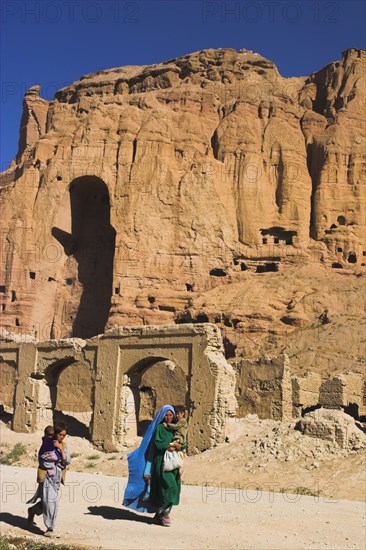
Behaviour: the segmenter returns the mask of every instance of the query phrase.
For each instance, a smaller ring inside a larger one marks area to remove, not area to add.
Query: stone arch
[[[129,369],[126,376],[124,388],[126,385],[132,393],[134,401],[134,411],[129,410],[127,416],[130,422],[135,418],[136,434],[142,436],[145,432],[147,427],[161,406],[165,404],[189,406],[189,397],[188,378],[181,367],[174,361],[165,357],[158,357],[150,356],[139,361]]]
[[[46,384],[49,388],[50,400],[50,404],[54,421],[61,420],[67,424],[70,435],[76,435],[81,437],[90,438],[92,419],[92,414],[94,394],[94,386],[91,371],[89,365],[73,358],[68,358],[56,361],[47,367],[44,374]]]
[[[52,227],[52,234],[62,245],[66,255],[70,257],[66,264],[65,285],[65,318],[62,323],[72,326],[72,335],[78,337],[89,338],[103,332],[108,319],[111,301],[113,281],[113,267],[115,247],[115,230],[110,223],[110,200],[108,188],[102,179],[95,176],[81,176],[71,182],[69,188],[69,205],[68,210],[64,205],[62,211],[64,220],[58,219],[58,227]]]

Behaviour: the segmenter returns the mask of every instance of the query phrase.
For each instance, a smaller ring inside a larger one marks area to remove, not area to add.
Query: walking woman
[[[67,428],[65,424],[61,422],[55,425],[54,430],[55,435],[54,446],[59,453],[60,461],[55,463],[51,476],[50,470],[38,468],[37,475],[38,488],[35,494],[28,503],[35,503],[39,497],[41,500],[28,509],[28,521],[31,525],[35,525],[34,520],[34,516],[43,514],[43,520],[47,530],[44,534],[47,537],[58,537],[55,531],[57,517],[59,505],[59,498],[58,494],[61,483],[64,483],[66,474],[66,467],[70,462],[70,455],[66,443],[65,438],[67,434]]]
[[[173,406],[165,405],[158,412],[148,428],[139,448],[128,455],[129,478],[124,497],[123,505],[140,512],[155,512],[155,522],[166,527],[171,525],[170,513],[172,506],[179,504],[181,485],[181,480],[178,468],[171,471],[164,471],[163,467],[165,451],[169,448],[174,434],[164,427],[163,422],[171,424],[176,416]]]

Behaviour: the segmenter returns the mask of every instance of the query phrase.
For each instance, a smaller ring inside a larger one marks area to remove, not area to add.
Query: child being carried
[[[55,467],[56,463],[61,469],[65,468],[62,462],[62,455],[57,442],[55,443],[55,431],[53,426],[47,426],[44,431],[44,435],[42,438],[42,444],[40,448],[38,453],[39,467],[42,469],[47,470],[48,475],[52,478],[55,474]]]
[[[178,455],[181,462],[183,465],[183,459],[184,459],[187,446],[187,440],[188,424],[186,418],[186,410],[184,406],[176,406],[175,410],[177,421],[176,423],[167,423],[163,422],[164,427],[170,431],[174,433],[172,441],[169,446],[168,451],[178,451]],[[179,470],[180,476],[182,476],[183,472],[182,466]]]

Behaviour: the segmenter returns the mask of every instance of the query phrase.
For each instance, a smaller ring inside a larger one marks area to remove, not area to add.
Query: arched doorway
[[[61,421],[67,423],[69,434],[90,439],[92,416],[93,382],[89,365],[77,361],[73,359],[65,359],[50,365],[45,372],[45,378],[50,391],[51,404],[54,422]]]
[[[125,418],[127,418],[130,424],[134,421],[134,426],[128,425],[128,433],[143,436],[149,424],[153,419],[156,413],[164,404],[189,406],[188,385],[187,377],[181,367],[175,362],[162,357],[148,357],[137,363],[130,369],[125,377],[124,384],[122,388],[122,406],[128,405],[128,411],[125,409]],[[125,397],[128,396],[128,403]]]
[[[68,275],[65,280],[65,285],[69,292],[66,307],[69,311],[69,317],[68,321],[72,326],[72,335],[76,337],[87,338],[103,333],[109,314],[111,301],[113,278],[113,265],[115,246],[115,231],[110,222],[110,204],[108,188],[102,180],[94,176],[83,176],[74,180],[69,186],[71,219],[71,234],[55,226],[52,230],[53,236],[63,245],[65,253],[75,261],[70,263]]]

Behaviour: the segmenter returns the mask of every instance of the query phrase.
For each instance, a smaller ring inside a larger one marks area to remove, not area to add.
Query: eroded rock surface
[[[42,339],[76,336],[88,338],[115,324],[130,325],[211,320],[225,330],[227,356],[247,355],[247,333],[251,333],[250,358],[264,347],[282,349],[289,336],[311,328],[327,307],[332,326],[335,316],[348,315],[357,322],[362,304],[362,275],[365,251],[365,127],[364,123],[365,51],[352,49],[343,53],[342,59],[309,76],[300,78],[282,78],[273,62],[247,50],[208,49],[152,66],[115,68],[91,74],[57,92],[54,100],[49,103],[39,97],[39,87],[32,87],[25,95],[18,156],[1,178],[1,222],[2,256],[1,268],[2,325],[10,330],[30,333]],[[273,276],[278,277],[283,290],[261,293]],[[359,296],[352,302],[348,289]],[[253,312],[253,291],[258,300]],[[353,352],[356,359],[361,353],[359,347]],[[290,288],[296,277],[296,293]],[[300,344],[296,336],[291,347]],[[330,280],[330,293],[324,290]],[[215,303],[219,291],[223,298]]]

